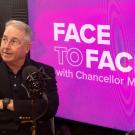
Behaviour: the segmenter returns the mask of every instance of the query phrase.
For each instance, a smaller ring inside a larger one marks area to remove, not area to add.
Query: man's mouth
[[[12,55],[12,53],[8,52],[2,52],[2,55]]]

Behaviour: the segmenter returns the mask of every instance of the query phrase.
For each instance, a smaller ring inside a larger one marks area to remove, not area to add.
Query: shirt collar
[[[25,61],[21,68],[17,73],[17,74],[22,73],[23,68],[28,65],[30,64],[30,60],[27,56],[25,60]],[[2,61],[6,68],[8,72],[14,74],[11,69],[7,66],[6,62]]]

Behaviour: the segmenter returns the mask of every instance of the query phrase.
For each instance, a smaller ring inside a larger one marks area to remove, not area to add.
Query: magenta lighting
[[[57,115],[59,117],[82,122],[120,130],[127,131],[135,129],[135,18],[134,10],[135,8],[135,1],[131,0],[118,0],[120,1],[112,0],[70,0],[29,0],[29,21],[34,33],[34,39],[31,51],[31,57],[36,60],[51,65],[55,68],[58,86],[58,90],[60,98],[60,104]]]

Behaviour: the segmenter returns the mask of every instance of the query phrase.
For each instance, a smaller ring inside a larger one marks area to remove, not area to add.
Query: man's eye
[[[12,43],[17,43],[17,40],[12,40]]]
[[[6,38],[2,38],[2,41],[8,40]]]

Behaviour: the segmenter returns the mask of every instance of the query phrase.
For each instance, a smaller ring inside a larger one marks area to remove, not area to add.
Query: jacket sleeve
[[[54,69],[51,67],[44,67],[46,74],[51,78],[45,80],[46,85],[45,90],[44,92],[48,100],[44,100],[43,98],[39,98],[34,101],[34,105],[31,99],[23,100],[14,100],[14,111],[17,117],[17,118],[26,117],[32,117],[33,115],[32,111],[33,113],[34,111],[34,115],[36,118],[42,115],[42,117],[41,119],[45,120],[49,119],[55,115],[57,111],[59,103],[59,100],[57,91],[57,87],[56,82]]]

